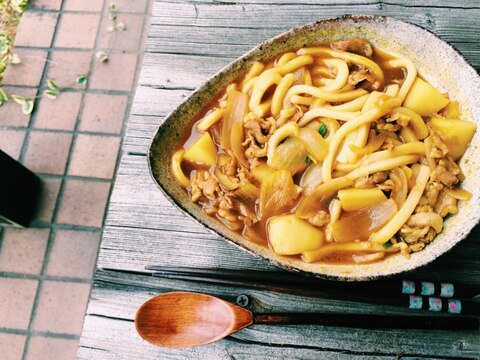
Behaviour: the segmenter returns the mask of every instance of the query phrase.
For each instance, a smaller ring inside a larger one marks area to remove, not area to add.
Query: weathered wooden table
[[[174,290],[204,291],[232,300],[240,293],[250,294],[257,308],[268,310],[324,311],[404,314],[408,312],[391,307],[369,306],[338,301],[307,298],[277,293],[225,287],[219,287],[153,278],[145,273],[144,266],[152,264],[182,266],[264,269],[276,270],[271,267],[213,235],[170,205],[149,176],[146,154],[150,138],[166,114],[206,79],[232,60],[262,41],[295,26],[325,18],[345,14],[377,14],[397,17],[425,27],[456,46],[478,70],[480,66],[479,40],[480,28],[480,3],[476,0],[415,1],[409,0],[346,0],[324,1],[304,0],[300,2],[282,0],[155,0],[148,35],[146,53],[123,147],[124,152],[111,201],[92,292],[78,354],[79,359],[257,359],[284,358],[321,359],[391,359],[403,354],[402,359],[425,358],[431,359],[480,358],[480,332],[370,330],[305,326],[253,326],[212,345],[185,350],[174,350],[155,347],[141,340],[134,329],[133,319],[137,308],[150,297],[163,292]],[[480,248],[478,230],[449,253],[427,267],[410,274],[414,278],[427,278],[480,284]]]

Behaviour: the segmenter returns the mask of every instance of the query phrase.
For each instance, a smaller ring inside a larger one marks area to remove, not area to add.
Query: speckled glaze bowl
[[[474,194],[470,201],[460,203],[458,215],[446,219],[443,230],[430,245],[420,252],[412,254],[409,260],[398,254],[376,263],[359,265],[308,264],[299,260],[278,256],[271,251],[246,240],[236,233],[229,230],[218,221],[204,213],[200,207],[192,203],[187,193],[176,183],[169,169],[171,157],[181,135],[190,125],[204,105],[238,76],[247,70],[254,60],[264,61],[272,58],[283,52],[305,46],[311,46],[324,42],[359,37],[368,39],[374,46],[384,49],[400,57],[406,57],[414,61],[419,71],[426,79],[443,92],[448,92],[451,98],[460,101],[461,118],[480,123],[480,77],[460,53],[451,46],[433,34],[417,26],[391,18],[376,16],[345,16],[339,18],[327,19],[293,29],[261,44],[220,71],[196,91],[170,114],[159,128],[152,141],[149,151],[149,161],[152,176],[169,199],[183,211],[220,236],[248,251],[286,269],[304,271],[321,277],[339,280],[368,280],[395,274],[414,269],[432,261],[466,237],[477,223],[480,216],[480,187],[474,185],[478,180],[480,158],[475,156],[480,145],[480,135],[476,133],[470,147],[460,162],[467,178],[461,186]]]

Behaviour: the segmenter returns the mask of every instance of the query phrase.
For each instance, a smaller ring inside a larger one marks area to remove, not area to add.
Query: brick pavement
[[[22,17],[15,41],[14,53],[23,61],[17,65],[10,65],[5,74],[2,86],[6,93],[33,97],[41,95],[46,88],[48,79],[54,80],[62,90],[55,100],[44,97],[36,99],[34,112],[30,116],[22,113],[18,104],[10,102],[0,107],[0,148],[38,174],[43,184],[39,211],[29,229],[4,228],[0,235],[0,354],[2,359],[55,360],[74,359],[86,308],[98,251],[100,238],[115,172],[118,163],[124,126],[130,108],[144,45],[144,32],[149,11],[149,0],[117,0],[117,21],[127,25],[124,31],[107,32],[107,27],[111,25],[108,8],[112,1],[96,0],[32,0]],[[94,54],[100,50],[108,53],[109,60],[103,64]],[[74,82],[79,74],[87,75],[87,85],[78,85]]]

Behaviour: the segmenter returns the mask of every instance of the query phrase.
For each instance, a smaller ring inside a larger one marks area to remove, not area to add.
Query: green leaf
[[[81,74],[77,76],[76,80],[76,84],[79,85],[83,85],[87,83],[87,79],[86,75]]]
[[[120,22],[116,24],[115,29],[116,30],[120,31],[124,31],[126,29],[126,25],[122,22]]]
[[[3,73],[5,70],[7,66],[7,62],[6,59],[2,59],[1,55],[0,57],[0,74],[4,74]]]
[[[7,94],[3,91],[4,90],[0,88],[0,105],[1,107],[4,103],[8,102],[8,98]]]
[[[384,249],[387,249],[393,246],[393,244],[391,240],[388,240],[387,242],[383,244]]]
[[[311,164],[313,162],[311,158],[309,158],[311,157],[307,155],[305,159],[306,164]]]
[[[49,79],[48,81],[47,79],[47,85],[55,94],[59,94],[60,93],[60,89],[56,82],[53,82],[55,81]]]
[[[107,32],[109,32],[110,33],[115,31],[115,28],[112,26],[108,26],[107,28]]]
[[[117,5],[115,3],[111,3],[109,6],[109,17],[111,20],[115,20],[117,17],[116,11],[117,9]]]
[[[21,105],[23,105],[25,103],[26,99],[23,97],[19,95],[13,94],[12,93],[11,97],[15,102]]]
[[[58,93],[52,90],[44,90],[43,95],[48,98],[52,99],[56,99],[58,94]]]
[[[32,99],[28,99],[23,103],[22,108],[22,112],[26,115],[28,115],[32,113],[34,107],[34,103]]]
[[[106,53],[103,51],[97,51],[96,54],[95,54],[98,59],[102,62],[104,62],[108,61],[108,57],[107,53]]]
[[[27,6],[28,2],[28,0],[14,0],[16,1],[11,1],[11,5],[14,10],[18,13],[20,14],[23,13]]]
[[[326,137],[325,136],[328,130],[327,126],[324,124],[322,124],[319,129],[319,132],[322,137]]]
[[[0,33],[0,55],[4,55],[8,53],[11,46],[12,46],[13,42],[13,41],[12,37],[5,33]]]
[[[12,65],[17,65],[21,63],[22,61],[18,56],[17,54],[13,54],[11,57],[11,61],[10,59]]]

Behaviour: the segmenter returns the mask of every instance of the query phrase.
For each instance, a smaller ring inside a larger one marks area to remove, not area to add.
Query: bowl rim
[[[408,273],[423,267],[431,263],[439,257],[449,252],[471,233],[474,228],[480,223],[480,215],[466,232],[463,237],[457,240],[447,249],[433,257],[420,261],[409,267],[400,269],[393,268],[387,273],[374,274],[367,276],[352,276],[348,274],[324,274],[299,268],[282,262],[272,257],[265,256],[222,234],[199,219],[178,201],[174,197],[157,178],[152,164],[154,160],[154,148],[160,133],[164,130],[169,119],[182,110],[184,106],[188,105],[190,98],[201,93],[218,78],[227,72],[234,66],[246,60],[257,51],[261,51],[262,47],[289,37],[297,32],[313,29],[326,23],[346,21],[350,20],[356,22],[383,22],[390,21],[397,22],[420,29],[431,35],[454,51],[479,78],[480,74],[469,60],[454,46],[430,30],[420,25],[389,16],[379,15],[345,14],[340,16],[323,18],[316,21],[293,27],[256,45],[247,52],[231,61],[207,79],[171,111],[166,115],[151,138],[148,149],[148,166],[150,175],[167,200],[184,214],[205,228],[211,233],[253,256],[282,269],[320,278],[325,280],[342,281],[371,281]]]

